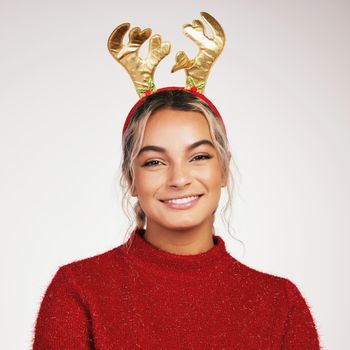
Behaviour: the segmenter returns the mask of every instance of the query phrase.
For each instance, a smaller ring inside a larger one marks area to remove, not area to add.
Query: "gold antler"
[[[203,93],[210,70],[214,62],[222,52],[225,44],[225,34],[222,27],[212,16],[205,12],[199,12],[205,21],[210,27],[214,34],[212,39],[208,38],[204,31],[204,26],[202,21],[198,20],[194,20],[191,24],[187,24],[183,26],[184,34],[195,42],[199,47],[199,51],[197,55],[194,59],[190,60],[183,51],[178,52],[176,56],[176,62],[171,71],[173,73],[180,69],[185,69],[186,73],[186,87],[191,88],[193,87]]]
[[[123,39],[130,26],[130,23],[123,23],[116,28],[111,34],[108,40],[108,48],[113,57],[127,70],[133,81],[140,98],[145,94],[147,90],[155,90],[153,78],[156,67],[163,58],[170,53],[170,48],[171,46],[169,42],[162,42],[160,35],[155,35],[151,37],[149,45],[149,50],[147,58],[143,59],[138,55],[140,46],[149,38],[152,32],[150,28],[141,31],[139,27],[132,28],[129,34],[129,41],[127,45],[123,45]]]

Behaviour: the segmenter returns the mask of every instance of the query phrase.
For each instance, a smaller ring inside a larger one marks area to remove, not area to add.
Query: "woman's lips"
[[[199,200],[202,195],[198,195],[200,196],[197,196],[191,200],[184,203],[179,203],[160,201],[164,204],[169,208],[174,209],[182,210],[191,208],[197,204]]]

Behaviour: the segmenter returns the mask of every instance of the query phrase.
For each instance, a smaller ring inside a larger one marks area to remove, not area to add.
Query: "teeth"
[[[187,203],[199,197],[200,196],[190,196],[192,197],[188,197],[179,199],[174,199],[166,201],[163,202],[168,203],[182,204]]]

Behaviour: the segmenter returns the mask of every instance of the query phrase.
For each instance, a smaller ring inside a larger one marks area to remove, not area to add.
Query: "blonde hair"
[[[229,207],[230,209],[229,219],[231,216],[233,199],[234,179],[230,167],[230,161],[233,161],[230,150],[230,146],[222,123],[215,114],[206,102],[192,93],[182,90],[165,90],[151,94],[135,111],[123,135],[122,142],[122,151],[121,168],[120,185],[122,189],[122,207],[124,212],[128,218],[130,223],[125,241],[129,238],[134,231],[136,221],[136,228],[144,228],[146,221],[146,216],[138,202],[134,205],[130,204],[131,194],[134,189],[134,161],[142,145],[145,128],[148,120],[152,114],[161,109],[168,108],[176,110],[191,111],[198,111],[205,117],[209,125],[210,133],[215,147],[217,151],[222,172],[226,175],[226,184],[228,199],[221,213],[222,220],[227,224],[228,231],[230,234],[230,224],[225,215]],[[129,208],[132,207],[131,214]]]

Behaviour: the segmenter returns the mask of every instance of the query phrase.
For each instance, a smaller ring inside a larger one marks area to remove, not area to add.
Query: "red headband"
[[[222,118],[219,112],[215,106],[206,96],[199,92],[195,89],[187,89],[184,87],[169,86],[171,87],[165,87],[157,89],[156,91],[152,93],[152,94],[163,91],[170,90],[185,90],[191,93],[192,93],[201,99],[208,104],[208,105],[213,111],[223,126],[225,132],[226,134],[226,128]],[[130,121],[136,110],[139,106],[143,104],[149,95],[145,95],[137,101],[137,102],[132,108],[128,114],[123,126],[122,135],[124,135],[124,133]]]

